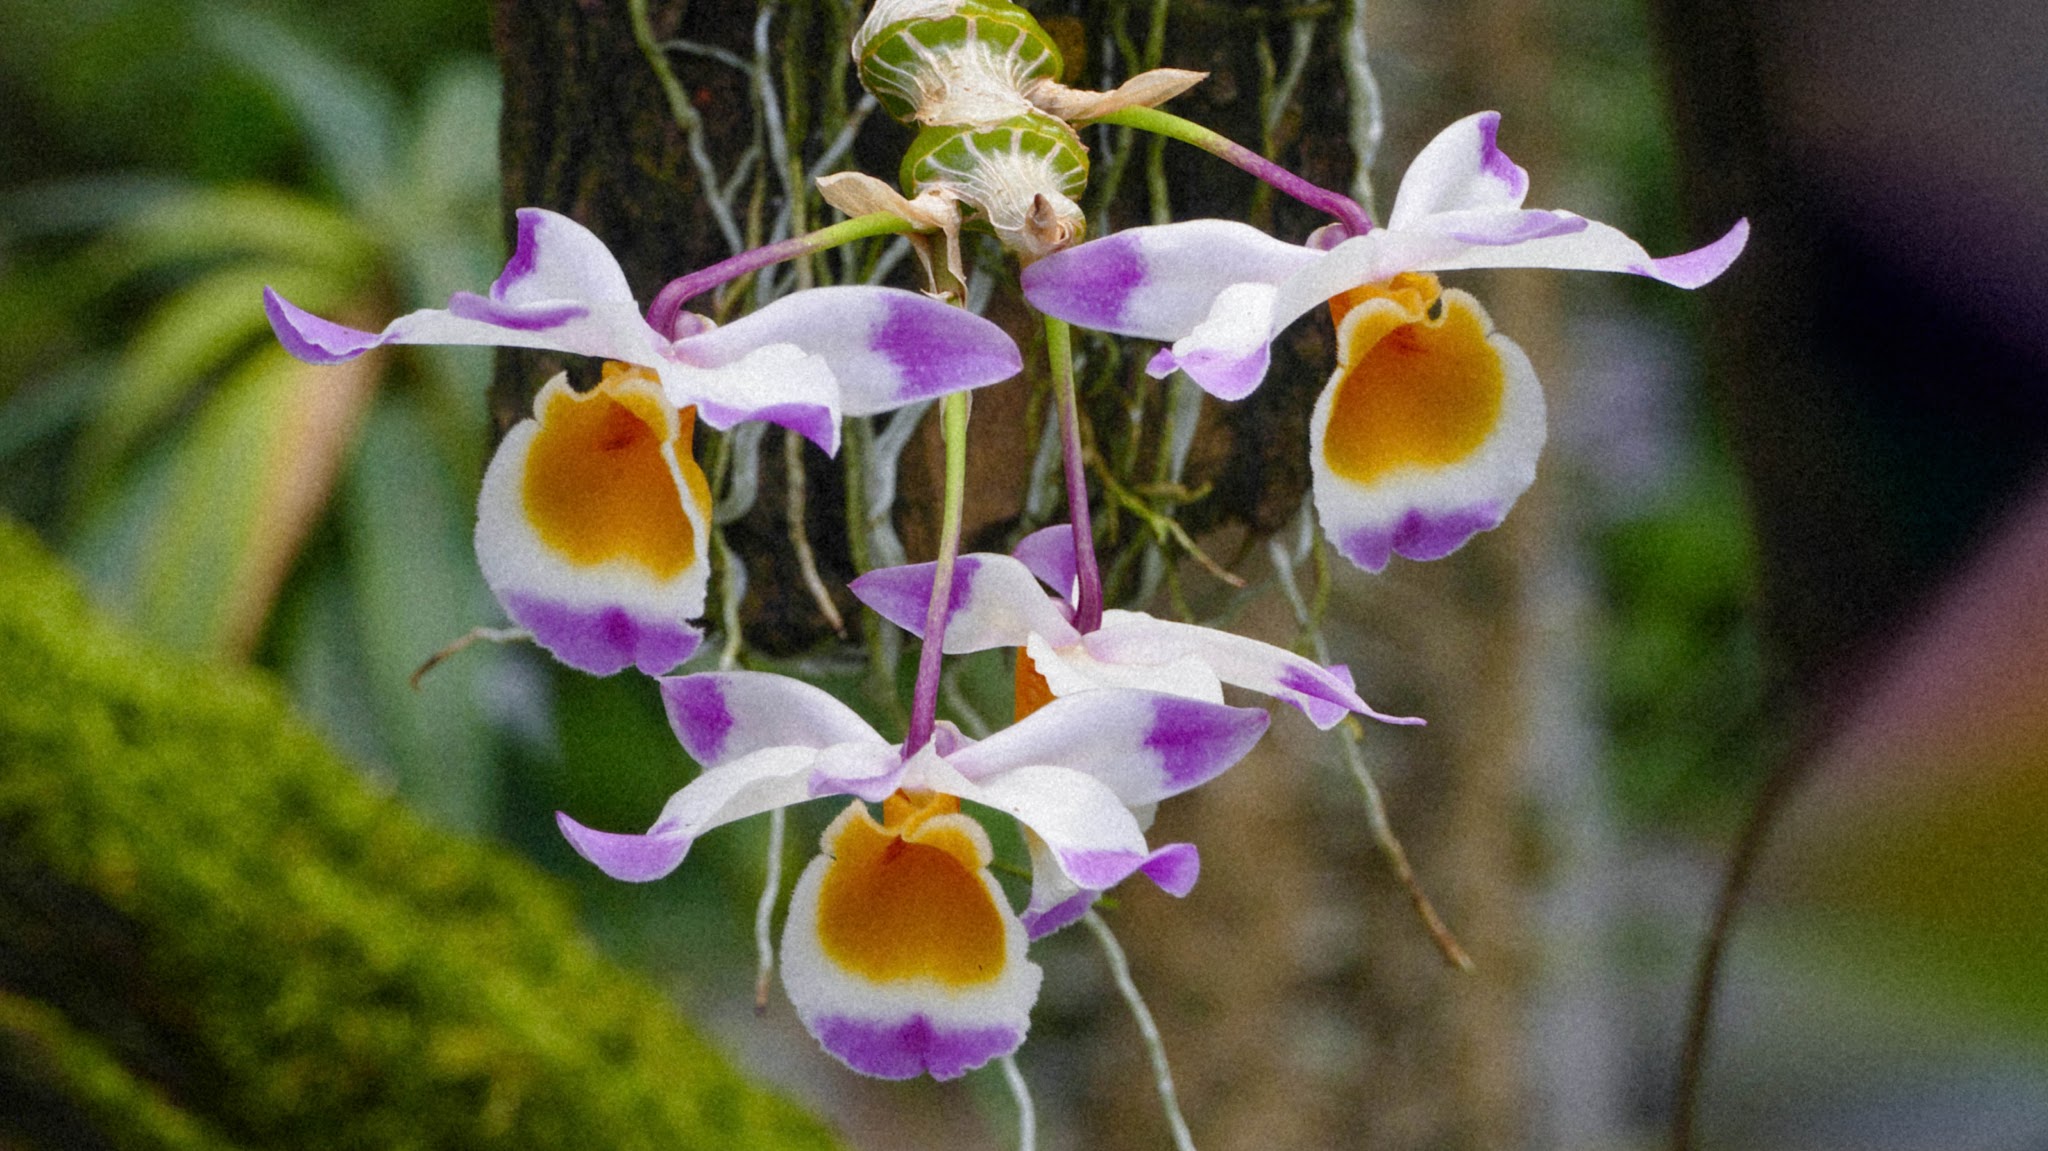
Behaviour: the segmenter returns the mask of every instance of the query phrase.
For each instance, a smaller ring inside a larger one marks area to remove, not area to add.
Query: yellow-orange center
[[[1432,275],[1407,273],[1384,285],[1370,285],[1331,300],[1332,313],[1339,321],[1339,367],[1323,449],[1328,466],[1343,478],[1367,484],[1405,466],[1442,467],[1466,458],[1489,437],[1499,420],[1506,378],[1500,355],[1488,342],[1486,322],[1461,293],[1441,294]],[[1345,326],[1342,319],[1354,309],[1376,299],[1392,302],[1377,305]]]
[[[1055,698],[1047,680],[1036,668],[1035,664],[1024,647],[1015,651],[1014,684],[1014,720],[1020,721],[1049,703]]]
[[[1006,955],[1004,920],[980,874],[986,862],[967,816],[959,814],[957,798],[937,794],[920,804],[898,792],[884,804],[884,823],[876,823],[865,808],[854,811],[828,846],[833,857],[821,886],[817,923],[821,949],[840,967],[875,983],[926,977],[957,988],[992,981],[1002,973]]]
[[[709,488],[692,456],[695,408],[681,410],[671,442],[689,491],[681,494],[661,449],[669,423],[658,380],[644,369],[608,362],[599,386],[587,393],[557,392],[545,401],[525,465],[521,494],[527,519],[546,546],[575,565],[596,566],[618,557],[636,564],[660,579],[671,579],[697,561],[693,516],[708,516]]]

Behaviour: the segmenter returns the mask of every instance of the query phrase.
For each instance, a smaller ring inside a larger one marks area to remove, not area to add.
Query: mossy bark
[[[11,1148],[727,1148],[824,1148],[833,1141],[813,1119],[741,1078],[682,1021],[657,989],[609,964],[578,932],[570,905],[546,877],[504,853],[433,830],[364,783],[298,719],[266,678],[152,652],[93,614],[64,572],[22,528],[0,522],[0,1146]]]

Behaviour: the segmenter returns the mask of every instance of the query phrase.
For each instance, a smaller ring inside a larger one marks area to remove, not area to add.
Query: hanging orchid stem
[[[1072,360],[1071,331],[1067,323],[1047,315],[1045,322],[1050,369],[1058,408],[1071,527],[1073,533],[1078,593],[1074,627],[1084,635],[1101,626],[1103,607],[1102,581],[1095,550],[1085,471],[1086,459],[1081,441],[1078,406]]]
[[[1447,966],[1463,971],[1473,971],[1475,964],[1442,919],[1420,885],[1403,845],[1395,834],[1380,791],[1366,763],[1359,743],[1362,737],[1357,717],[1349,717],[1334,730],[1348,769],[1361,789],[1367,810],[1368,827],[1378,849],[1399,882]],[[1295,565],[1284,541],[1277,537],[1268,540],[1268,552],[1282,590],[1304,634],[1309,638],[1315,660],[1326,665],[1331,661],[1319,620],[1324,594],[1319,580],[1318,603],[1313,609],[1301,593],[1295,577]],[[1311,537],[1310,548],[1321,548],[1320,537]]]
[[[1132,1013],[1146,1047],[1155,1076],[1155,1085],[1169,1124],[1177,1151],[1195,1151],[1192,1136],[1179,1106],[1169,1064],[1156,1023],[1142,995],[1131,976],[1127,956],[1105,920],[1093,908],[1084,913],[1082,920],[1096,938],[1102,950],[1114,981]]]
[[[915,685],[911,718],[902,753],[907,760],[930,742],[936,722],[944,637],[949,617],[955,563],[959,550],[966,481],[966,437],[970,411],[970,392],[952,392],[941,400],[942,434],[945,452],[944,500],[939,550]]]
[[[1018,1151],[1036,1151],[1036,1119],[1034,1102],[1027,1083],[1015,1061],[1014,1056],[1006,1055],[999,1060],[1000,1067],[1018,1109]]]
[[[1153,108],[1125,108],[1102,118],[1099,122],[1139,128],[1201,148],[1248,173],[1282,193],[1339,220],[1353,236],[1364,235],[1374,227],[1364,208],[1348,196],[1314,185],[1254,151],[1196,123]]]
[[[674,279],[658,293],[648,309],[647,322],[659,332],[673,333],[685,302],[705,292],[743,276],[780,263],[805,257],[854,241],[884,235],[906,233],[916,230],[916,224],[893,214],[877,212],[856,217],[796,237],[744,251],[725,260]]]

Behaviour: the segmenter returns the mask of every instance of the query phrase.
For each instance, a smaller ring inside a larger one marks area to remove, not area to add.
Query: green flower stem
[[[1307,182],[1274,162],[1212,130],[1172,114],[1149,108],[1127,108],[1101,118],[1099,122],[1133,127],[1181,141],[1210,152],[1288,196],[1338,219],[1353,236],[1364,235],[1374,227],[1368,213],[1352,198]]]
[[[950,613],[951,588],[961,535],[966,477],[966,441],[971,405],[971,394],[963,391],[950,394],[941,399],[942,435],[945,447],[944,501],[939,549],[914,692],[912,715],[902,753],[906,759],[920,751],[930,741],[936,723],[944,636]]]
[[[1062,436],[1065,475],[1075,553],[1078,595],[1074,625],[1084,635],[1101,626],[1103,607],[1102,582],[1095,551],[1073,369],[1070,328],[1065,322],[1047,315],[1045,319],[1048,353]]]
[[[863,215],[790,239],[741,252],[725,260],[674,279],[658,293],[648,310],[648,323],[662,334],[673,334],[684,302],[713,288],[775,264],[808,256],[861,239],[916,231],[915,223],[890,213],[880,212]]]

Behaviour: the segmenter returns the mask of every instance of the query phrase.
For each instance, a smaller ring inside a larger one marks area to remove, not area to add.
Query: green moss
[[[299,719],[265,678],[150,652],[92,615],[66,575],[21,528],[0,523],[0,987],[13,994],[0,1002],[0,1146],[32,1139],[28,1114],[68,1108],[66,1147],[424,1148],[475,1147],[648,1149],[826,1147],[832,1142],[815,1120],[743,1080],[681,1022],[659,992],[595,954],[557,887],[522,861],[431,829],[364,785]]]

